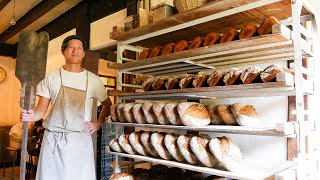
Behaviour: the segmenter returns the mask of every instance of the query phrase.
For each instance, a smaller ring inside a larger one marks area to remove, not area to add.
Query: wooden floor
[[[6,167],[5,172],[5,178],[3,175],[3,168],[0,168],[0,180],[12,180],[11,177],[12,170],[12,166],[10,167]],[[20,168],[21,167],[17,166],[14,169],[14,180],[19,180]],[[31,174],[30,180],[34,180],[35,178],[35,174]],[[26,180],[28,180],[27,178],[26,176]]]

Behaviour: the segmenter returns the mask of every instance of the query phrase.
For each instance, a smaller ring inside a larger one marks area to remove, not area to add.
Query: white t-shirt
[[[71,72],[67,71],[62,68],[60,68],[61,71],[62,83],[64,86],[85,91],[86,90],[87,76],[88,71],[88,86],[86,98],[85,113],[85,121],[91,121],[92,109],[93,99],[97,99],[100,102],[102,102],[108,98],[105,88],[100,78],[94,74],[89,71],[85,70],[81,72]],[[48,73],[46,77],[38,84],[37,89],[36,95],[51,99],[51,104],[53,105],[60,89],[61,85],[61,81],[59,69],[58,70]]]

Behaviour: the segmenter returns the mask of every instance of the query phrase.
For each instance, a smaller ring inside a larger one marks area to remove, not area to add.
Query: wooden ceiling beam
[[[0,11],[11,1],[9,0],[0,0]]]
[[[7,44],[4,43],[0,45],[0,55],[3,56],[9,56],[13,58],[16,58],[17,52],[17,44],[13,45],[9,44]]]

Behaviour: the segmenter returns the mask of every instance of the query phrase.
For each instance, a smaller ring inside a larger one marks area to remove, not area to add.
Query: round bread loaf
[[[110,141],[109,146],[112,147],[110,148],[116,152],[123,152],[118,142],[118,140],[119,139],[115,138]]]
[[[121,122],[127,122],[125,116],[124,111],[124,107],[125,103],[120,103],[117,107],[117,114],[118,118],[120,121]]]
[[[194,77],[194,75],[186,75],[180,80],[179,85],[180,89],[191,88],[193,87],[192,84]]]
[[[212,105],[206,106],[206,107],[209,113],[211,121],[211,124],[216,125],[223,125],[224,123],[224,122],[221,118],[217,113],[216,111],[218,106],[214,104],[210,104]]]
[[[253,82],[254,82],[254,80],[258,77],[259,77],[261,71],[259,67],[253,66],[251,66],[241,73],[240,77],[241,81],[245,84],[249,84]]]
[[[176,45],[174,49],[174,53],[186,50],[187,48],[188,50],[189,42],[185,40],[180,40],[182,41],[179,41]]]
[[[258,27],[254,24],[253,23],[249,23],[246,27],[241,30],[239,34],[239,38],[240,40],[243,39],[247,39],[259,34],[257,32]]]
[[[174,125],[182,125],[182,122],[178,113],[177,107],[179,103],[175,102],[170,102],[172,103],[167,103],[164,107],[164,111],[170,123]]]
[[[149,55],[151,51],[151,50],[147,48],[143,50],[139,55],[138,60],[143,60],[149,57]]]
[[[135,103],[132,109],[132,111],[135,121],[140,124],[144,124],[147,123],[146,119],[143,112],[142,105],[141,103],[137,103],[136,105]]]
[[[241,103],[236,103],[231,106],[231,110],[236,119],[237,123],[241,126],[253,126],[257,125],[259,120],[259,116],[256,110],[252,105],[248,105]]]
[[[219,43],[219,41],[221,37],[221,35],[214,32],[211,32],[211,33],[207,35],[203,43],[204,48],[206,46],[210,46],[214,44]]]
[[[260,34],[258,35],[263,35],[272,33],[272,29],[273,25],[278,24],[279,24],[279,20],[276,17],[272,16],[271,17],[264,19],[259,26],[258,30],[256,31]]]
[[[154,148],[151,143],[150,132],[143,132],[140,137],[141,142],[149,153],[153,156],[157,157],[159,156],[157,152]]]
[[[203,72],[198,72],[195,76],[195,78],[194,78],[192,83],[193,87],[198,88],[198,87],[207,86],[206,81],[208,76],[207,73]]]
[[[145,80],[142,85],[142,89],[145,91],[149,91],[154,90],[152,88],[152,84],[153,84],[155,79],[153,78],[149,78]]]
[[[154,47],[151,51],[149,55],[149,58],[155,57],[161,55],[162,49],[162,47],[158,46],[156,47]]]
[[[197,158],[193,153],[190,147],[190,143],[191,137],[190,135],[180,135],[177,140],[178,147],[180,152],[186,161],[191,164],[198,164],[199,162]]]
[[[119,137],[118,142],[120,146],[126,153],[131,154],[136,154],[136,152],[131,145],[129,141],[129,134],[123,134]]]
[[[228,28],[224,33],[222,37],[220,39],[220,43],[231,42],[229,41],[237,40],[238,38],[239,32],[236,30],[232,28]]]
[[[240,172],[241,170],[241,166],[240,164],[243,158],[243,157],[239,148],[237,144],[234,143],[230,138],[224,137],[218,137],[210,140],[209,145],[210,150],[212,153],[225,168],[230,171],[235,171]]]
[[[203,38],[199,37],[195,37],[192,41],[188,47],[189,51],[191,49],[195,49],[202,46],[203,42]]]
[[[111,180],[134,180],[133,176],[129,174],[125,173],[118,173],[116,174],[112,174],[110,178],[108,179]]]
[[[242,71],[237,68],[233,68],[229,70],[224,77],[223,80],[225,84],[226,85],[230,85],[237,84],[241,82],[239,78],[242,72]]]
[[[113,104],[112,106],[111,104],[110,110],[110,114],[112,121],[117,122],[115,121],[119,121],[117,113],[117,106],[120,104]]]
[[[198,103],[192,102],[181,102],[177,107],[178,112],[180,117],[183,124],[187,126],[204,126],[210,124],[211,121],[210,118],[209,114],[206,108],[202,105]]]
[[[144,132],[141,131],[139,132],[134,132],[129,135],[129,141],[132,146],[136,152],[137,152],[142,155],[146,156],[149,155],[149,154],[145,147],[141,142],[140,138],[142,133]]]
[[[164,55],[168,54],[173,53],[174,49],[176,44],[174,43],[170,43],[168,44],[167,44],[163,47],[162,52],[161,54]]]
[[[130,123],[135,123],[135,119],[134,118],[133,113],[132,109],[133,111],[133,105],[134,107],[135,103],[128,103],[124,105],[123,109],[126,121]]]
[[[163,102],[155,102],[152,107],[153,109],[153,111],[156,117],[159,124],[165,125],[170,124],[170,123],[164,111],[164,106],[167,104]]]
[[[212,72],[207,79],[207,82],[208,86],[212,87],[213,86],[219,85],[225,74],[224,75],[221,71],[217,70],[217,71]]]
[[[168,90],[175,89],[179,89],[179,83],[181,79],[180,77],[176,76],[172,76],[170,77],[169,77],[165,85],[166,89]]]
[[[190,146],[192,151],[196,156],[201,163],[208,167],[212,167],[216,166],[219,162],[218,161],[211,153],[209,149],[209,142],[211,138],[207,135],[199,135],[197,136],[193,136],[190,141]]]
[[[167,160],[172,159],[171,155],[170,154],[166,148],[164,144],[164,138],[165,134],[164,133],[154,132],[153,134],[152,132],[151,139],[151,143],[154,148],[157,152],[161,158]]]
[[[183,162],[184,160],[183,156],[182,155],[179,150],[177,143],[177,139],[179,135],[175,134],[173,134],[169,133],[165,135],[164,142],[166,148],[170,154],[175,160],[179,162]]]
[[[217,109],[216,110],[217,115],[223,120],[224,124],[229,125],[238,125],[236,119],[231,110],[231,107],[228,105],[218,105]]]
[[[156,117],[153,111],[153,108],[152,107],[154,103],[152,102],[144,102],[142,105],[143,112],[147,122],[151,124],[158,124],[157,118]]]
[[[291,73],[291,71],[286,67],[278,64],[275,64],[271,65],[264,69],[260,74],[260,78],[261,78],[263,82],[269,82],[275,80],[278,74],[278,73],[283,72]]]

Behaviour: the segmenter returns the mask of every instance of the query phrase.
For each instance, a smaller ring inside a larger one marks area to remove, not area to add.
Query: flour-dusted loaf
[[[179,83],[181,79],[181,77],[175,76],[170,76],[167,81],[165,85],[166,89],[168,90],[175,89],[179,89]]]
[[[192,151],[196,156],[201,163],[208,167],[214,167],[219,163],[217,159],[212,155],[209,149],[209,142],[211,139],[211,137],[207,135],[199,135],[197,136],[193,136],[190,141],[190,147]]]
[[[118,152],[123,152],[123,151],[120,146],[118,142],[118,140],[119,139],[115,138],[111,140],[109,144],[109,148],[110,146],[112,150]]]
[[[278,73],[283,72],[291,73],[291,71],[286,67],[282,65],[277,64],[273,64],[269,66],[264,69],[260,74],[260,78],[261,78],[263,82],[267,82],[274,81],[276,78],[278,74]]]
[[[258,28],[255,24],[251,23],[249,23],[246,27],[241,30],[239,34],[239,38],[240,40],[243,39],[247,39],[257,35],[259,34],[257,32]]]
[[[142,89],[145,91],[149,91],[154,90],[152,88],[152,84],[153,84],[155,79],[151,77],[149,78],[148,78],[144,81],[142,85]]]
[[[228,28],[224,33],[220,39],[220,43],[231,42],[229,41],[237,40],[238,38],[239,32],[236,30],[232,28]]]
[[[257,32],[260,34],[258,35],[263,35],[272,33],[272,29],[273,25],[278,24],[280,23],[278,19],[276,17],[272,16],[271,17],[264,19],[259,26]]]
[[[151,142],[151,133],[149,132],[143,132],[140,137],[141,142],[149,153],[153,156],[157,157],[159,156],[157,152],[154,148]]]
[[[222,73],[222,72],[218,70],[213,72],[208,76],[207,81],[208,86],[213,87],[211,86],[222,85],[223,82],[222,81],[225,74],[226,73]]]
[[[152,107],[153,109],[153,111],[156,117],[159,124],[165,125],[170,124],[170,123],[164,111],[164,106],[167,104],[164,102],[155,102]]]
[[[157,152],[161,158],[167,160],[172,159],[172,157],[166,148],[164,144],[165,144],[164,141],[165,133],[155,132],[153,134],[152,132],[151,139],[151,143],[154,148]]]
[[[183,124],[187,126],[204,126],[210,124],[210,117],[208,112],[206,108],[202,105],[198,103],[194,102],[181,102],[177,107],[178,112],[180,117]]]
[[[189,142],[190,144],[191,137],[193,136],[187,135],[180,135],[177,140],[178,147],[180,151],[180,152],[186,161],[191,164],[198,164],[199,162],[199,161],[195,155],[192,151]]]
[[[117,107],[117,114],[118,118],[120,121],[121,122],[127,122],[124,114],[124,109],[125,103],[120,103]]]
[[[135,103],[128,103],[126,104],[125,104],[123,109],[125,117],[127,122],[132,123],[136,122],[133,115],[133,105],[134,107]]]
[[[229,105],[218,105],[217,110],[216,108],[216,113],[223,121],[226,125],[238,125],[236,119],[231,110],[231,106]]]
[[[209,145],[210,150],[212,153],[225,168],[230,171],[234,171],[241,172],[241,165],[240,165],[243,158],[242,154],[237,144],[234,143],[230,138],[226,137],[218,137],[210,140]]]
[[[153,107],[154,102],[144,102],[142,105],[143,112],[147,122],[151,124],[158,124],[157,118],[156,117],[153,111],[152,105]]]
[[[155,91],[161,90],[165,90],[166,89],[165,85],[168,78],[169,77],[157,77],[156,79],[155,77],[154,83],[152,85],[152,89]]]
[[[149,153],[145,147],[141,142],[141,138],[140,140],[141,135],[143,132],[144,131],[140,131],[138,132],[134,132],[129,135],[129,141],[132,146],[136,152],[137,152],[142,155],[146,155],[145,156],[149,155]]]
[[[221,37],[221,35],[217,33],[213,32],[211,32],[211,33],[207,35],[203,43],[204,48],[205,46],[209,46],[213,45],[217,43],[219,43],[219,41]]]
[[[197,88],[198,87],[207,86],[207,82],[208,74],[205,72],[201,72],[203,71],[199,72],[195,75],[195,76],[192,83],[193,87]]]
[[[143,60],[149,57],[149,55],[151,51],[151,50],[147,48],[143,50],[139,55],[138,60]]]
[[[172,53],[173,53],[174,49],[176,44],[174,43],[171,43],[167,44],[163,47],[161,55],[166,55]]]
[[[134,105],[132,109],[132,111],[135,121],[140,124],[144,124],[147,123],[145,116],[143,112],[142,105],[142,103],[138,103],[134,104]]]
[[[165,146],[170,154],[175,160],[179,162],[183,162],[184,160],[184,159],[180,151],[179,150],[177,143],[177,139],[179,135],[175,134],[173,134],[169,133],[165,135],[164,142]]]
[[[249,84],[253,82],[259,82],[257,79],[256,81],[257,77],[258,79],[261,71],[260,67],[252,66],[248,68],[241,73],[240,77],[241,81],[245,84]]]
[[[224,123],[224,122],[220,116],[218,115],[216,110],[217,110],[218,105],[212,104],[208,106],[206,106],[206,107],[209,113],[211,121],[211,124],[216,125],[223,125]]]
[[[192,84],[194,77],[194,75],[188,75],[190,74],[183,76],[180,81],[179,84],[180,89],[190,88],[193,87]]]
[[[202,46],[204,39],[200,37],[195,37],[190,44],[188,48],[189,50],[192,49],[198,48]]]
[[[111,120],[115,122],[118,121],[119,121],[117,113],[117,106],[120,104],[113,104],[112,106],[111,104],[110,111]]]
[[[111,180],[134,180],[133,176],[129,174],[125,173],[118,173],[116,174],[112,174],[110,178],[108,179]]]
[[[136,152],[133,148],[129,141],[129,134],[123,134],[119,137],[118,142],[120,146],[126,153],[131,154],[136,154]]]
[[[230,85],[237,84],[241,82],[239,78],[242,72],[242,71],[237,68],[233,68],[229,70],[225,75],[223,79],[223,81],[225,84],[226,85]]]
[[[178,113],[177,107],[179,103],[177,102],[169,102],[171,103],[167,103],[164,107],[164,111],[170,123],[174,125],[181,125],[183,124]]]
[[[240,126],[254,126],[258,124],[259,120],[259,115],[255,108],[251,105],[247,105],[242,103],[236,103],[231,106],[231,110],[235,117],[237,122]]]

